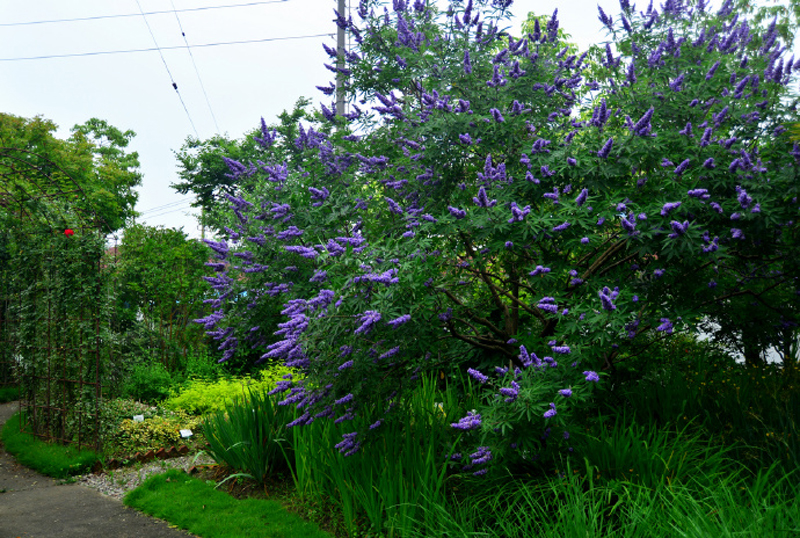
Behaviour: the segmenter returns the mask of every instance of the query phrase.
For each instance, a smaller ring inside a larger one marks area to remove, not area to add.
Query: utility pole
[[[336,78],[336,114],[342,117],[345,113],[345,77],[343,73],[339,71]],[[345,68],[345,29],[337,25],[337,67],[341,70]],[[338,12],[340,16],[346,20],[345,7],[345,0],[338,0]]]

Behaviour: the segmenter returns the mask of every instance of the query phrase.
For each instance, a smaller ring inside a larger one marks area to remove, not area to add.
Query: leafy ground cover
[[[86,472],[100,459],[100,455],[90,450],[79,450],[72,447],[44,442],[26,431],[20,431],[20,414],[16,413],[6,422],[2,430],[2,440],[6,451],[14,456],[18,462],[43,474],[56,478],[63,479]]]

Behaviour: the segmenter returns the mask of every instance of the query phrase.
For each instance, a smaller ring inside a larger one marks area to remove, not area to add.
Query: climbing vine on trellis
[[[21,405],[27,426],[36,436],[61,442],[100,447],[98,419],[101,394],[102,369],[108,362],[111,346],[105,345],[109,339],[109,274],[104,269],[105,236],[90,217],[74,209],[67,197],[24,197],[17,195],[15,204],[0,205],[0,223],[4,224],[0,248],[4,276],[2,324],[6,360],[4,368],[10,370],[20,387]]]

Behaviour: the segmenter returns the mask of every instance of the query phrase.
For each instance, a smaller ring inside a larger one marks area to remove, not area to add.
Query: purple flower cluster
[[[616,310],[616,305],[612,303],[617,297],[619,293],[619,287],[612,290],[606,286],[598,292],[599,298],[601,299],[601,303],[604,310],[611,311]]]
[[[599,376],[596,372],[592,371],[584,371],[583,374],[585,376],[585,380],[588,382],[599,382],[600,380]]]
[[[362,314],[359,320],[360,325],[354,332],[354,334],[368,334],[371,330],[381,319],[381,314],[376,311],[369,310]]]
[[[519,394],[520,386],[516,381],[512,381],[511,386],[507,388],[505,387],[499,389],[500,394],[507,397],[503,400],[507,403],[510,403],[516,400]]]
[[[466,417],[461,418],[457,423],[451,423],[451,427],[465,431],[478,429],[481,425],[481,415],[477,414],[472,411],[469,411]]]
[[[542,297],[537,305],[537,308],[552,313],[558,313],[559,309],[553,297]]]
[[[473,197],[473,201],[477,206],[486,208],[493,207],[497,204],[497,200],[489,200],[485,189],[482,185],[479,189],[477,197]]]
[[[536,276],[543,275],[552,271],[549,267],[544,267],[540,265],[537,265],[535,269],[529,273],[529,276]]]
[[[655,329],[660,332],[665,332],[668,334],[672,334],[674,329],[673,323],[667,318],[661,318],[660,323]]]
[[[613,138],[609,138],[603,146],[597,153],[598,157],[603,159],[607,159],[609,155],[613,145]]]
[[[525,216],[529,214],[532,206],[528,205],[521,209],[515,202],[511,202],[510,209],[512,213],[512,218],[508,219],[508,223],[520,222],[524,220]]]

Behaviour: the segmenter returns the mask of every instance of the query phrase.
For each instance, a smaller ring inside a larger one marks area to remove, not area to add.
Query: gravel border
[[[206,454],[200,454],[162,460],[155,460],[146,464],[135,464],[131,466],[108,471],[98,474],[90,473],[76,477],[78,484],[94,489],[107,496],[121,500],[126,493],[136,488],[145,480],[151,476],[163,473],[171,469],[179,468],[187,472],[192,466],[214,464],[214,460]]]

